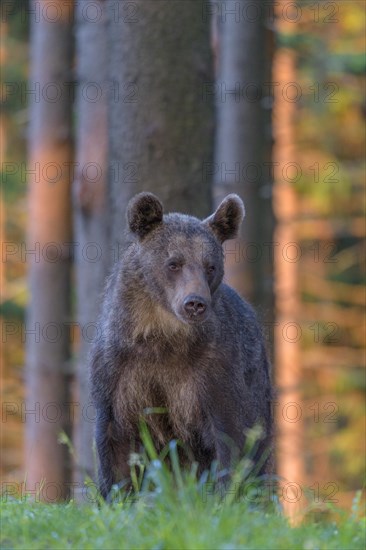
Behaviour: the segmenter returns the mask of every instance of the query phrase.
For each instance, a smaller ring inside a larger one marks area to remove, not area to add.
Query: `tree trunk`
[[[71,102],[65,83],[71,82],[72,44],[72,1],[59,0],[57,8],[62,15],[57,21],[51,22],[51,8],[48,16],[31,17],[31,59],[29,88],[36,92],[29,95],[30,126],[29,131],[29,170],[35,171],[29,175],[29,207],[28,250],[30,299],[26,327],[26,373],[27,377],[26,430],[26,485],[29,490],[40,489],[40,497],[47,501],[67,497],[67,484],[70,472],[67,447],[58,444],[58,437],[61,431],[69,432],[69,360],[70,352],[67,326],[70,319],[70,243],[71,239],[70,220],[70,164],[72,160],[71,125]],[[47,14],[47,0],[33,2],[33,8]]]
[[[203,217],[211,211],[211,182],[205,175],[205,165],[212,163],[213,135],[213,102],[211,96],[204,97],[205,86],[212,83],[212,58],[210,48],[210,19],[203,16],[205,1],[156,0],[152,1],[139,0],[132,3],[110,2],[111,15],[110,36],[110,73],[114,90],[110,102],[110,179],[112,204],[112,242],[120,244],[123,240],[126,203],[135,193],[144,190],[156,193],[163,201],[167,211],[178,210]]]
[[[273,235],[272,186],[273,180],[271,166],[271,101],[269,85],[271,78],[272,34],[265,26],[265,9],[248,0],[222,2],[214,8],[219,37],[218,70],[216,81],[217,131],[214,167],[214,197],[217,205],[227,193],[234,192],[241,196],[245,204],[246,214],[240,239],[226,244],[226,272],[228,282],[252,303],[263,308],[267,323],[273,322],[273,260],[272,247]]]
[[[285,100],[281,92],[289,82],[295,82],[295,56],[292,51],[283,49],[276,54],[274,69],[275,79],[279,85],[276,93],[275,124],[276,145],[273,158],[277,164],[274,206],[278,221],[275,236],[276,247],[275,264],[276,315],[275,348],[276,384],[278,388],[278,396],[276,405],[277,445],[277,471],[283,482],[286,497],[283,502],[285,513],[294,520],[304,503],[296,500],[305,477],[304,452],[304,429],[302,418],[300,383],[301,375],[300,349],[298,336],[299,316],[298,262],[293,260],[297,253],[296,245],[297,236],[292,222],[298,218],[298,210],[296,194],[291,183],[286,182],[283,177],[283,169],[287,164],[296,161],[294,129],[295,104]]]
[[[93,443],[94,417],[89,395],[87,362],[90,344],[95,332],[94,328],[98,314],[99,300],[109,265],[109,220],[107,198],[107,102],[108,87],[107,80],[107,14],[105,2],[101,0],[84,1],[77,4],[76,15],[77,94],[76,168],[73,189],[75,237],[77,243],[75,260],[76,264],[77,318],[80,329],[80,339],[77,364],[78,415],[75,430],[76,462],[75,479],[81,484],[86,475],[94,477]]]

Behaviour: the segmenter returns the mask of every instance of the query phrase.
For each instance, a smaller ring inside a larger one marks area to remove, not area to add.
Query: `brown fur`
[[[91,371],[92,394],[97,410],[96,438],[100,464],[100,484],[102,493],[105,497],[113,484],[129,477],[129,455],[140,449],[139,422],[144,417],[158,452],[173,439],[181,439],[187,450],[187,455],[198,462],[201,471],[209,467],[214,458],[228,470],[243,451],[247,430],[260,423],[265,436],[258,450],[256,461],[269,445],[272,421],[269,367],[260,330],[253,310],[231,289],[223,284],[223,255],[221,242],[236,235],[244,213],[242,202],[235,194],[228,196],[213,215],[203,221],[180,214],[163,215],[163,209],[159,200],[147,192],[132,198],[127,214],[133,242],[127,249],[120,264],[116,266],[107,284],[101,320],[101,333],[93,348]]]

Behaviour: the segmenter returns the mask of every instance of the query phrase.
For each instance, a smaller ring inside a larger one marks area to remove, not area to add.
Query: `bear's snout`
[[[198,320],[202,319],[207,309],[208,305],[206,301],[202,296],[192,294],[187,296],[184,300],[183,305],[185,313],[189,318],[193,318]]]
[[[201,323],[205,321],[209,315],[210,311],[211,300],[202,296],[201,294],[190,293],[184,297],[180,304],[178,311],[179,311],[178,316],[185,322],[191,324],[196,324]]]

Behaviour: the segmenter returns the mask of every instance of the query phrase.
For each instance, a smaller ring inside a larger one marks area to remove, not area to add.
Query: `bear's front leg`
[[[244,427],[239,425],[239,415],[235,413],[235,409],[232,403],[225,403],[222,399],[219,407],[217,401],[211,408],[211,428],[213,437],[214,453],[219,466],[222,471],[224,481],[228,481],[230,477],[232,470],[240,459],[245,442],[245,438]]]
[[[113,485],[125,482],[124,488],[131,488],[129,459],[130,455],[130,441],[126,438],[119,436],[115,433],[115,427],[112,412],[110,408],[102,408],[97,408],[96,431],[96,443],[99,461],[99,490],[104,499],[108,497]]]

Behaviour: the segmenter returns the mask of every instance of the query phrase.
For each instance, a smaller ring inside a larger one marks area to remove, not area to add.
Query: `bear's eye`
[[[178,271],[181,267],[179,263],[171,261],[173,262],[169,262],[168,267],[169,270],[172,271]]]
[[[214,265],[209,265],[211,266],[207,266],[206,271],[209,275],[213,274],[214,273],[216,268],[215,267]]]

